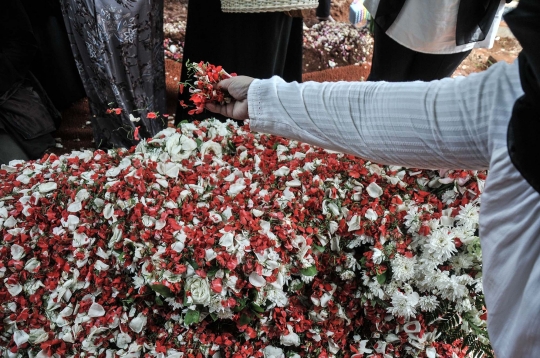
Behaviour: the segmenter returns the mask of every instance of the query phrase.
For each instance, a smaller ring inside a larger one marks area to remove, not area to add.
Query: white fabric
[[[431,0],[427,1],[415,0],[406,0],[401,11],[394,22],[387,31],[386,34],[395,41],[408,48],[422,53],[441,54],[457,53],[470,50],[474,48],[492,48],[504,10],[505,0],[501,0],[497,13],[489,32],[483,41],[456,46],[455,37],[457,16],[460,0]],[[364,5],[373,16],[375,16],[380,0],[365,0]]]
[[[516,60],[514,64],[499,63],[484,72],[465,77],[429,82],[389,83],[383,82],[287,83],[276,77],[266,80],[255,80],[249,88],[248,99],[251,130],[283,136],[326,148],[353,154],[379,163],[424,168],[490,169],[482,199],[480,219],[480,233],[483,250],[484,289],[488,311],[488,330],[498,358],[513,357],[540,357],[540,301],[537,297],[540,287],[540,212],[540,195],[529,186],[512,164],[507,153],[506,140],[507,129],[514,101],[523,94]]]

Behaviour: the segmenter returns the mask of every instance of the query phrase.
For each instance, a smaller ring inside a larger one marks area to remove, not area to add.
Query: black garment
[[[276,74],[288,81],[302,81],[302,32],[303,22],[301,18],[293,18],[281,12],[261,13],[222,13],[220,0],[197,0],[188,2],[188,13],[186,29],[184,53],[181,76],[181,82],[188,80],[187,76],[186,61],[195,62],[205,61],[215,65],[221,65],[227,72],[259,78],[269,78]],[[186,113],[192,108],[177,106],[176,121],[202,119],[210,117],[224,118],[216,114],[204,113],[194,116],[190,116]],[[183,94],[179,94],[179,99],[190,105],[189,93],[186,89]]]
[[[166,127],[167,123],[163,118],[148,118],[149,112],[166,113],[164,52],[163,41],[163,0],[93,0],[89,1],[71,0],[61,0],[60,4],[72,50],[88,99],[95,144],[97,148],[129,148],[139,142],[135,135],[138,126],[138,133],[141,138],[150,138]],[[122,109],[119,114],[106,113],[112,107]],[[141,119],[137,122],[131,121],[130,115]]]
[[[33,62],[33,58],[38,50],[38,45],[32,30],[29,20],[21,3],[17,0],[9,0],[2,3],[2,11],[0,11],[0,97],[13,87],[12,86],[24,79],[25,75],[30,68]]]
[[[484,40],[490,29],[497,11],[500,0],[464,0],[459,3],[458,16],[456,26],[456,45],[461,45]],[[388,30],[396,19],[402,8],[406,0],[381,0],[376,12],[375,21],[384,31]],[[507,3],[512,0],[506,0]]]
[[[390,82],[413,81],[417,80],[428,81],[445,78],[450,76],[464,59],[468,56],[471,50],[452,54],[428,54],[415,51],[408,48],[398,43],[388,36],[385,31],[375,21],[374,28],[374,47],[371,71],[367,81],[386,81]]]
[[[505,18],[512,32],[519,41],[523,49],[518,58],[521,84],[525,94],[516,101],[508,129],[508,147],[509,155],[514,165],[531,186],[540,194],[540,167],[537,162],[540,155],[540,46],[540,2],[536,0],[521,0],[516,9],[508,13]]]
[[[328,18],[330,15],[331,4],[331,0],[319,0],[319,2],[318,6],[316,10],[316,16],[319,18]]]
[[[0,15],[0,131],[4,140],[7,135],[11,138],[0,143],[0,148],[3,152],[2,160],[21,159],[38,159],[48,147],[54,146],[55,142],[51,134],[56,129],[60,122],[60,113],[55,109],[47,95],[37,80],[29,70],[37,47],[30,23],[24,9],[19,0],[11,0],[3,3],[3,11]],[[10,158],[5,155],[11,142],[16,142],[19,150],[11,153],[20,153],[20,149],[26,153],[26,157],[16,157]]]
[[[21,0],[29,18],[39,48],[32,62],[31,71],[39,81],[57,109],[62,110],[68,107],[76,101],[85,97],[85,91],[79,73],[77,69],[61,11],[59,0]]]

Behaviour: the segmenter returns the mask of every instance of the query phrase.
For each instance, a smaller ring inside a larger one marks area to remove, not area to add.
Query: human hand
[[[219,113],[225,116],[233,119],[242,120],[249,118],[247,96],[248,90],[254,78],[246,76],[237,76],[220,81],[217,85],[218,88],[229,93],[233,100],[229,103],[221,105],[218,103],[207,103],[205,106],[208,110],[215,113]]]

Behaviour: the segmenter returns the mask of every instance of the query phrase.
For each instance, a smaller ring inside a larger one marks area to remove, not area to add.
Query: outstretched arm
[[[488,168],[492,150],[506,143],[506,129],[514,102],[522,93],[519,78],[517,63],[510,65],[500,63],[481,73],[455,79],[427,82],[389,83],[383,82],[287,83],[276,77],[266,80],[255,80],[251,84],[247,95],[251,130],[279,135],[337,151],[349,153],[380,163],[420,168],[440,168],[483,169]]]

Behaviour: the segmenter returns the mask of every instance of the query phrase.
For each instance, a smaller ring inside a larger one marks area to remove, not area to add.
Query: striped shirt
[[[540,287],[540,195],[531,187],[514,167],[508,155],[506,141],[507,129],[515,100],[523,94],[520,83],[517,61],[513,64],[498,63],[486,71],[465,77],[429,82],[390,83],[382,82],[287,83],[277,77],[265,80],[255,80],[249,88],[248,103],[252,130],[286,137],[329,149],[352,154],[378,163],[430,169],[490,169],[482,199],[480,218],[480,234],[483,252],[483,281],[488,313],[488,331],[497,357],[540,357],[540,301],[537,297]]]

